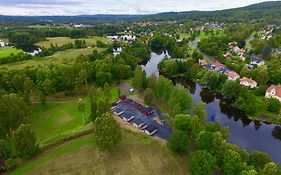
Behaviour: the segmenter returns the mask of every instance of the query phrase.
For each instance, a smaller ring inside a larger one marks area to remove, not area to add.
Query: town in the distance
[[[3,5],[3,16],[0,10],[0,174],[18,175],[23,174],[48,174],[151,175],[281,175],[281,1],[262,2],[243,7],[220,10],[169,12],[177,7],[178,1],[173,7],[168,7],[172,0],[164,0],[157,8],[165,8],[167,12],[151,14],[146,5],[142,11],[146,14],[117,14],[124,9],[115,3],[75,1],[36,2],[31,0],[12,2],[4,0]],[[87,15],[71,15],[72,5],[77,7],[77,13],[86,8],[85,4],[101,11],[101,4],[107,4],[104,8],[120,8],[115,14]],[[37,15],[39,11],[45,14],[47,7],[50,7],[48,14],[60,7],[70,15]],[[138,3],[124,0],[123,4],[137,8]],[[202,1],[195,2],[186,0],[190,3],[206,5],[206,9],[212,6]],[[150,5],[154,8],[156,1]],[[230,2],[221,0],[223,4]]]

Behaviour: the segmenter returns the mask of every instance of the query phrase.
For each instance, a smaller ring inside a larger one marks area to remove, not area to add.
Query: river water
[[[233,107],[226,102],[224,100],[222,96],[214,93],[201,87],[199,84],[195,83],[183,78],[176,78],[171,80],[176,83],[178,83],[184,86],[189,89],[190,93],[193,98],[193,103],[197,103],[201,99],[206,105],[207,118],[209,122],[219,122],[221,126],[224,126],[229,128],[230,137],[227,139],[231,143],[236,144],[243,148],[247,149],[249,152],[256,151],[266,152],[271,156],[272,160],[281,164],[281,125],[269,124],[262,122],[255,121],[248,119],[246,115],[241,111]],[[146,71],[148,77],[154,72],[159,76],[159,71],[157,66],[165,57],[164,53],[160,54],[152,53],[151,58],[147,64],[142,66],[142,69]]]

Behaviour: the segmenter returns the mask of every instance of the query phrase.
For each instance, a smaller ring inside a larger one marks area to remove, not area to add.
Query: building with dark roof
[[[158,128],[154,125],[150,125],[146,127],[148,128],[145,129],[145,133],[151,136],[151,135],[155,134],[158,130]]]
[[[140,110],[144,107],[142,105],[138,103],[133,101],[131,104],[132,107],[138,110]]]
[[[130,104],[134,101],[131,99],[127,98],[124,100],[126,104]]]
[[[126,98],[126,96],[124,95],[120,95],[119,98],[120,100],[124,101]]]
[[[142,128],[143,126],[144,124],[145,126],[145,122],[142,120],[137,118],[135,119],[134,119],[132,123],[134,127],[135,126],[137,128]]]
[[[148,116],[152,114],[153,112],[153,108],[151,107],[144,107],[140,110],[144,115]]]
[[[134,120],[134,118],[133,114],[129,112],[125,112],[122,116],[122,119],[127,122],[131,121],[133,118]]]
[[[113,113],[118,116],[122,115],[125,111],[120,108],[118,108],[114,110]]]

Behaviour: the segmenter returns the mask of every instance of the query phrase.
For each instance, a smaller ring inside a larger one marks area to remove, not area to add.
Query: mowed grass
[[[35,58],[31,60],[23,61],[7,64],[0,66],[0,68],[3,67],[1,68],[5,67],[9,69],[21,69],[38,65],[44,66],[52,64],[60,64],[70,62],[77,57],[81,55],[88,55],[92,54],[94,50],[102,51],[105,49],[99,48],[85,48],[81,49],[71,49],[63,51],[56,52],[54,55],[41,58]]]
[[[51,150],[44,152],[32,160],[24,164],[9,174],[13,175],[22,174],[34,174],[38,175],[42,174],[47,175],[58,174],[56,175],[65,174],[85,174],[108,175],[120,174],[121,175],[132,175],[130,174],[139,175],[153,175],[157,174],[166,175],[188,175],[188,158],[186,155],[180,157],[175,155],[170,151],[165,143],[151,138],[142,134],[138,134],[127,131],[123,131],[123,141],[115,150],[106,152],[100,152],[94,142],[93,135],[89,135],[63,144]]]
[[[4,57],[8,57],[9,56],[12,54],[16,55],[20,53],[21,51],[22,53],[22,50],[14,48],[6,47],[0,47],[0,59]]]
[[[74,43],[76,39],[74,39],[67,37],[50,37],[52,38],[47,38],[47,41],[42,41],[36,44],[37,45],[41,47],[49,48],[51,43],[53,43],[55,45],[61,46],[68,43]],[[103,42],[106,42],[110,40],[104,37],[92,36],[93,37],[85,38],[81,38],[78,40],[85,40],[87,45],[90,46],[91,46],[97,42],[99,40]]]
[[[73,130],[81,128],[84,125],[81,114],[78,110],[78,104],[77,106],[78,97],[65,102],[61,101],[55,102],[51,102],[44,105],[39,104],[33,108],[32,112],[28,118],[30,125],[32,129],[35,133],[38,143],[44,143],[47,141],[55,139],[53,138],[58,138]],[[86,119],[90,116],[90,102],[88,98],[84,98],[85,104],[85,111],[84,115]],[[111,101],[112,103],[118,99],[118,90],[116,87],[112,87],[110,90],[112,98]]]
[[[32,113],[29,117],[29,122],[33,131],[34,131],[38,142],[42,142],[53,137],[57,137],[67,131],[83,125],[83,122],[81,114],[78,110],[77,107],[77,103],[78,102],[74,101],[73,102],[63,103],[49,103],[45,105],[40,105],[36,106]],[[87,116],[90,114],[90,105],[88,100],[86,101],[85,116]]]

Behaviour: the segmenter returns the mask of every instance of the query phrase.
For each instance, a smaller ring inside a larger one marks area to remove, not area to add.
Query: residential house
[[[227,68],[223,67],[221,67],[218,71],[218,73],[226,74],[229,70]]]
[[[207,65],[207,61],[203,59],[199,59],[199,65],[202,66],[206,66]]]
[[[278,99],[281,103],[281,85],[271,85],[267,90],[265,96],[267,98],[273,98]]]
[[[214,63],[213,61],[212,68],[213,69],[217,71],[222,67],[223,67],[223,63],[222,65],[219,61],[215,61]]]
[[[151,136],[151,135],[155,134],[158,130],[156,126],[154,125],[150,125],[146,127],[148,128],[145,129],[145,133]]]
[[[224,54],[223,56],[227,59],[231,59],[232,58],[232,54],[228,52],[229,53]]]
[[[246,86],[246,87],[255,88],[257,87],[257,82],[249,78],[246,77],[242,77],[244,78],[240,79],[240,84]]]
[[[250,61],[251,61],[250,64],[255,65],[257,65],[259,67],[265,64],[263,60],[258,59],[254,57],[252,57]]]
[[[240,78],[239,74],[237,74],[237,73],[233,71],[230,71],[226,73],[228,77],[228,80],[233,80],[234,81],[238,79],[239,78]]]
[[[1,39],[0,42],[0,47],[4,47],[5,45],[5,41],[4,43]]]
[[[281,53],[281,47],[277,48],[276,48],[272,50],[274,53]]]

